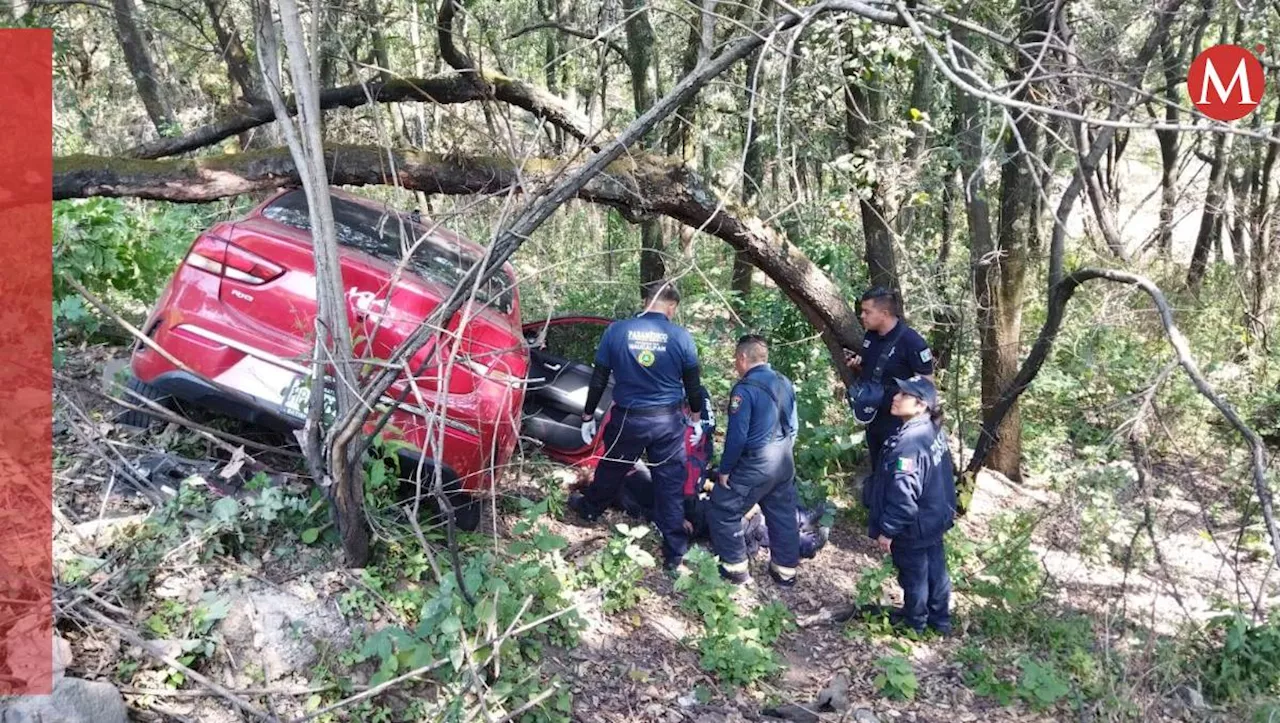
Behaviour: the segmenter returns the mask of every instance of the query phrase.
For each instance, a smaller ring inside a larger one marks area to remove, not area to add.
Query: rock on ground
[[[75,678],[63,677],[55,685],[50,695],[18,697],[0,704],[0,723],[128,723],[127,712],[122,695],[111,684]]]
[[[350,642],[350,630],[333,600],[320,598],[310,583],[298,582],[282,588],[246,581],[227,591],[234,602],[232,609],[216,630],[238,664],[239,672],[244,674],[248,665],[260,668],[266,683],[272,683],[292,673],[307,677],[309,668],[318,661],[320,652],[317,643],[342,647]]]

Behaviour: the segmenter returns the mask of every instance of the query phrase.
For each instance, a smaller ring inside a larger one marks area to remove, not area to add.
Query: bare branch
[[[593,33],[564,25],[556,22],[547,21],[524,27],[507,36],[507,40],[515,39],[535,31],[547,29],[553,29],[572,36],[588,40],[593,43],[598,42],[603,44],[625,61],[627,57],[626,49],[616,41],[610,39],[599,33]]]

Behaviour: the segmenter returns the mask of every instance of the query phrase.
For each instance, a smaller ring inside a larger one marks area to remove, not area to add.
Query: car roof
[[[426,216],[420,216],[420,224],[431,231],[432,237],[457,246],[460,250],[481,256],[486,253],[486,248],[463,236]],[[393,212],[408,213],[388,204],[361,196],[330,186],[329,191],[331,197],[338,198],[361,205],[381,213]],[[303,192],[302,186],[290,186],[282,189],[265,200],[249,212],[246,217],[261,217],[264,210],[283,196],[295,192]],[[509,262],[503,266],[511,271]]]

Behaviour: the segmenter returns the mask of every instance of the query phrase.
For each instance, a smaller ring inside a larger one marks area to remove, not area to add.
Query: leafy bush
[[[910,661],[899,655],[892,655],[879,658],[874,665],[880,671],[874,679],[874,683],[879,691],[890,698],[912,700],[915,696],[919,684]]]
[[[719,577],[717,558],[700,548],[691,552],[684,560],[692,573],[676,579],[675,590],[686,595],[680,607],[701,616],[705,631],[697,642],[702,667],[731,685],[747,685],[778,672],[781,666],[772,646],[782,634],[795,627],[791,612],[782,604],[777,602],[761,607],[749,614],[744,614],[732,598],[733,587]]]
[[[603,611],[610,613],[628,610],[640,601],[645,589],[638,587],[646,568],[652,568],[655,564],[654,557],[640,546],[639,541],[652,529],[646,526],[631,527],[625,524],[617,524],[615,528],[616,533],[599,553],[592,557],[581,574],[583,583],[589,587],[602,587],[604,591]]]
[[[1224,702],[1235,702],[1258,696],[1280,694],[1280,619],[1273,619],[1260,624],[1252,624],[1243,614],[1237,613],[1219,616],[1210,621],[1209,630],[1217,642],[1202,652],[1198,666],[1205,690],[1211,697]]]
[[[124,315],[137,318],[152,304],[194,238],[213,219],[208,211],[197,207],[102,198],[55,202],[53,206],[53,253],[59,274],[67,275],[107,301],[121,304]],[[100,320],[60,275],[55,275],[53,289],[55,322],[62,331],[77,331],[91,335],[100,329]]]

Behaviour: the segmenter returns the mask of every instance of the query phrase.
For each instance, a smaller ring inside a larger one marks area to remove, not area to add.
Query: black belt
[[[629,416],[655,416],[679,413],[682,408],[680,404],[639,407],[617,407],[617,411]]]

